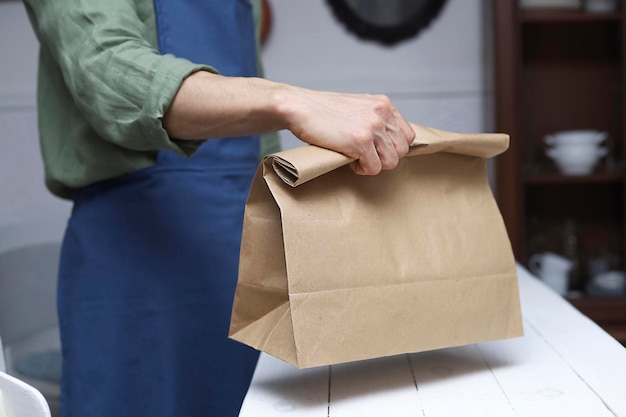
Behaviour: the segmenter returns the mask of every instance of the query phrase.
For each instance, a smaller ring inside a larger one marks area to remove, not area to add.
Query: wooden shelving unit
[[[609,331],[622,342],[626,344],[626,297],[591,297],[586,291],[594,266],[602,259],[610,259],[611,269],[624,269],[626,220],[625,140],[626,128],[626,72],[624,63],[626,54],[626,0],[619,0],[619,11],[608,13],[590,13],[582,10],[554,9],[522,10],[516,0],[493,0],[495,103],[496,130],[511,134],[511,147],[496,161],[497,198],[518,260],[525,265],[532,254],[549,251],[573,257],[577,266],[572,273],[570,287],[578,296],[571,300],[574,305]],[[554,132],[574,129],[593,129],[609,132],[609,138],[606,143],[609,153],[589,176],[568,176],[560,174],[546,154],[545,136]],[[564,242],[574,235],[576,253],[565,253]]]

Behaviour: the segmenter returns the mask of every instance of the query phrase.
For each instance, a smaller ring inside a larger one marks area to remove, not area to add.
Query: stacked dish
[[[599,160],[607,154],[607,148],[600,145],[608,136],[607,132],[591,130],[570,130],[554,133],[545,137],[545,142],[548,147],[545,153],[552,159],[563,174],[570,175],[585,175],[589,174],[593,171]]]
[[[519,4],[522,9],[551,8],[578,9],[582,8],[582,0],[520,0]]]

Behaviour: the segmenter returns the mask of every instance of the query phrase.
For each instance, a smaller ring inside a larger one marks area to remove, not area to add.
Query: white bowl
[[[546,150],[546,154],[553,159],[561,172],[570,175],[585,175],[592,172],[600,158],[606,155],[608,149],[588,146],[565,146],[563,147],[553,148]]]
[[[580,163],[596,161],[607,154],[607,147],[601,147],[582,145],[574,145],[572,146],[565,146],[550,148],[545,151],[547,155],[556,161],[569,162],[575,162]]]
[[[587,293],[592,296],[624,296],[626,285],[626,276],[624,271],[608,271],[595,276],[594,276],[586,286]]]
[[[571,175],[587,175],[593,172],[595,166],[595,162],[591,163],[582,163],[560,162],[557,161],[556,164],[560,172],[564,174]]]
[[[603,289],[610,290],[614,290],[623,289],[626,283],[626,274],[622,271],[608,271],[592,277],[592,280],[597,286]]]
[[[545,136],[544,140],[546,144],[554,146],[577,145],[585,145],[583,144],[598,145],[608,137],[608,132],[592,130],[570,130],[568,131],[564,131],[558,132]]]

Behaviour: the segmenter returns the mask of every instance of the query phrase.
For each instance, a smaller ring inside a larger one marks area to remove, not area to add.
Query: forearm
[[[163,125],[170,136],[179,139],[198,139],[216,137],[238,136],[275,130],[288,129],[302,141],[342,153],[355,159],[354,170],[361,174],[377,174],[382,169],[393,169],[407,152],[415,133],[388,98],[380,95],[348,94],[310,90],[257,78],[228,77],[200,71],[193,74],[184,81],[163,118]]]
[[[286,118],[281,109],[281,97],[289,86],[258,78],[227,77],[204,71],[199,71],[186,78],[163,118],[163,125],[171,137],[178,139],[202,139],[214,137],[228,137],[262,133],[287,128]]]

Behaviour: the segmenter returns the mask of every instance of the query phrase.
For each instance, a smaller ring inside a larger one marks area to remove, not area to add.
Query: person
[[[58,278],[58,305],[63,361],[61,404],[63,417],[156,417],[237,416],[259,353],[227,338],[237,271],[244,204],[261,155],[259,134],[287,129],[304,142],[334,150],[355,158],[352,167],[356,174],[371,175],[394,168],[406,153],[415,133],[387,97],[317,91],[259,78],[254,16],[258,17],[259,1],[241,0],[23,0],[40,45],[38,83],[39,133],[48,189],[57,196],[73,200],[72,213],[65,232]]]

